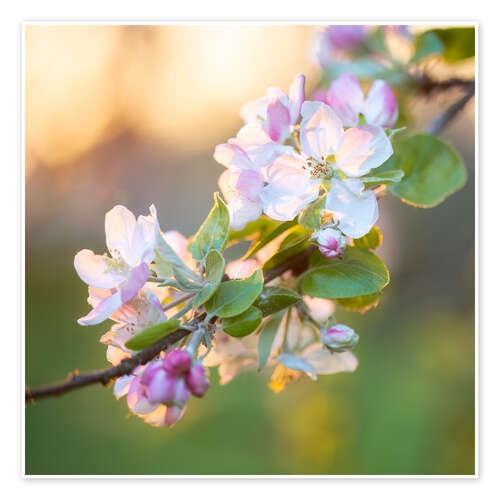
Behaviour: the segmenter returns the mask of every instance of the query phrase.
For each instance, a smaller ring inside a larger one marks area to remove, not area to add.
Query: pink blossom
[[[210,385],[209,381],[206,374],[206,370],[200,363],[196,363],[191,366],[189,371],[186,376],[186,382],[189,389],[192,394],[197,397],[202,397],[208,389]]]
[[[389,85],[383,80],[375,80],[365,98],[358,80],[353,74],[348,73],[344,73],[337,79],[333,81],[327,95],[327,102],[340,118],[345,126],[353,127],[357,126],[360,113],[364,115],[367,124],[370,125],[392,128],[396,122],[398,117],[398,106],[397,101]]]
[[[327,67],[338,61],[348,60],[352,59],[354,52],[363,43],[369,32],[366,26],[360,25],[332,25],[323,30],[319,37],[318,44],[317,55],[321,65]]]
[[[324,345],[330,350],[336,352],[343,352],[352,349],[358,342],[359,338],[352,328],[342,324],[335,324],[323,333],[322,338]]]
[[[78,323],[82,325],[92,325],[97,324],[105,320],[124,304],[134,297],[147,281],[149,270],[149,265],[154,257],[154,245],[157,220],[154,205],[150,208],[151,214],[145,217],[141,216],[136,220],[133,214],[123,206],[116,206],[106,214],[105,221],[106,242],[111,256],[94,254],[91,250],[82,250],[75,255],[74,264],[77,272],[81,279],[91,287],[110,291],[102,294],[102,299],[93,302],[93,310],[84,317],[79,319]]]

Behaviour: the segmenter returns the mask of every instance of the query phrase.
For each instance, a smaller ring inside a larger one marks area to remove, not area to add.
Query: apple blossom
[[[133,214],[126,208],[122,206],[116,206],[106,214],[105,221],[106,242],[111,256],[94,254],[91,250],[81,250],[75,257],[74,262],[75,268],[80,278],[91,287],[110,291],[110,293],[102,293],[101,298],[93,301],[93,310],[84,317],[79,319],[78,323],[82,325],[95,325],[105,320],[124,304],[134,297],[147,281],[149,270],[149,265],[154,257],[154,245],[157,222],[154,206],[150,206],[151,214],[147,216],[141,216],[136,220]]]
[[[397,101],[389,85],[384,80],[375,80],[365,98],[358,80],[355,75],[348,73],[344,73],[337,79],[333,81],[327,94],[327,102],[343,122],[344,126],[357,127],[360,113],[363,115],[367,124],[370,125],[392,128],[396,122],[398,117],[398,106]]]
[[[362,44],[369,33],[366,26],[360,25],[332,25],[323,30],[319,36],[317,54],[320,63],[323,67],[327,67],[333,63],[340,60],[349,60],[352,56],[355,50]]]

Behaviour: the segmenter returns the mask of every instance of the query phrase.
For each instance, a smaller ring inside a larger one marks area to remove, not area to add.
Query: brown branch
[[[122,376],[131,374],[137,366],[146,364],[172,345],[191,333],[191,328],[196,326],[205,319],[206,313],[201,313],[186,325],[189,329],[181,328],[171,333],[151,346],[143,350],[132,357],[124,359],[117,365],[107,369],[83,374],[73,373],[64,381],[32,390],[27,388],[25,392],[25,403],[32,403],[38,399],[54,396],[59,396],[73,390],[95,384],[100,384],[106,386],[113,380]],[[266,283],[279,276],[288,270],[300,270],[306,263],[314,248],[311,246],[264,273],[264,282]]]
[[[427,132],[431,134],[437,135],[441,133],[444,128],[456,117],[474,95],[475,93],[475,86],[473,81],[467,91],[465,95],[460,99],[448,107],[442,114],[438,116],[431,122],[427,128]]]

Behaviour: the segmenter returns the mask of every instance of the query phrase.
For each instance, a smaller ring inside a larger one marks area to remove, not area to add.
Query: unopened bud
[[[202,397],[211,385],[207,376],[205,368],[201,364],[197,363],[192,366],[187,375],[186,378],[187,385],[192,394],[197,397]]]
[[[322,339],[325,346],[330,350],[334,352],[343,352],[352,349],[357,343],[360,337],[350,327],[340,324],[336,324],[327,329],[322,335]]]
[[[168,373],[175,376],[179,376],[187,373],[191,366],[192,360],[190,355],[187,351],[180,349],[174,349],[167,354],[163,360],[164,367]]]
[[[325,257],[330,258],[337,257],[343,254],[346,248],[346,239],[339,230],[331,228],[325,228],[316,232],[314,236],[320,251]]]

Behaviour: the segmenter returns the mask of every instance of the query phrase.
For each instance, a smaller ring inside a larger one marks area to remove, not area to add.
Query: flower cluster
[[[276,87],[269,88],[265,96],[243,107],[241,114],[246,123],[234,138],[216,147],[214,158],[226,168],[219,180],[219,185],[227,201],[233,229],[241,229],[264,214],[275,220],[284,221],[292,220],[306,207],[325,194],[324,210],[332,216],[328,227],[335,227],[348,237],[359,238],[368,233],[378,219],[378,208],[375,192],[365,189],[363,177],[384,163],[394,153],[385,129],[393,126],[398,116],[397,102],[389,86],[381,80],[375,81],[366,98],[356,77],[349,73],[332,82],[325,102],[305,100],[305,75],[297,75],[287,93]]]

